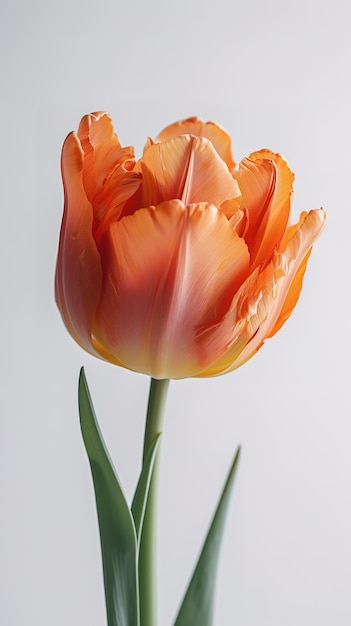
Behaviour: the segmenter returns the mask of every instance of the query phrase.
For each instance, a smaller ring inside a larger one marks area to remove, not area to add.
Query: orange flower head
[[[301,214],[298,224],[291,224],[293,175],[283,157],[268,150],[255,152],[236,165],[232,158],[230,137],[219,125],[193,118],[169,126],[153,141],[149,139],[140,160],[135,161],[133,148],[121,146],[107,114],[99,112],[84,116],[77,131],[68,135],[62,150],[62,173],[65,199],[55,279],[56,301],[67,329],[78,343],[90,353],[129,369],[147,374],[159,379],[212,376],[232,371],[247,361],[282,325],[290,315],[298,299],[307,262],[312,246],[325,226],[325,212],[320,209]]]

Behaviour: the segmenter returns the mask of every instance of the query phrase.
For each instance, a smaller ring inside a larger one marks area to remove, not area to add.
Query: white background
[[[53,299],[53,278],[62,207],[59,161],[62,140],[86,112],[109,110],[123,145],[135,144],[138,156],[147,136],[155,136],[167,123],[192,115],[218,121],[232,134],[235,160],[265,146],[284,154],[296,174],[295,213],[324,205],[328,212],[328,227],[313,251],[299,304],[284,328],[243,369],[216,379],[172,381],[163,443],[160,512],[160,626],[170,625],[238,442],[243,446],[240,468],[228,520],[219,572],[215,626],[349,626],[351,622],[351,534],[350,317],[350,216],[351,42],[347,2],[229,1],[135,2],[74,0],[20,2],[3,0],[1,26],[1,264],[0,560],[0,622],[2,626],[101,626],[105,620],[97,522],[89,469],[78,426],[76,391],[79,367],[84,364],[101,425],[128,498],[132,496],[139,469],[148,378],[96,361],[76,346],[63,327]]]

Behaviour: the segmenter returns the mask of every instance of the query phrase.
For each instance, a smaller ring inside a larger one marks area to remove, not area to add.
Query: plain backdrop
[[[191,379],[171,383],[162,453],[159,536],[160,626],[170,626],[237,445],[242,443],[242,456],[220,556],[215,626],[348,626],[351,622],[351,562],[350,289],[350,217],[351,43],[346,1],[216,0],[141,1],[99,0],[21,1],[3,0],[1,12],[1,248],[0,579],[0,624],[4,626],[103,626],[105,615],[97,522],[91,477],[78,426],[77,379],[80,366],[84,364],[101,426],[127,496],[130,500],[138,475],[149,381],[147,377],[116,368],[84,353],[67,334],[53,300],[53,280],[63,198],[59,167],[61,143],[86,112],[109,110],[123,145],[135,145],[138,157],[145,141],[173,121],[193,115],[219,122],[231,133],[236,161],[264,146],[284,154],[295,173],[295,213],[324,205],[328,213],[327,229],[313,250],[299,304],[282,330],[243,368],[227,376],[203,380]]]

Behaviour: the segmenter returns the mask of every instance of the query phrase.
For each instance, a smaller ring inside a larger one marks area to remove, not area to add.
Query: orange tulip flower
[[[216,375],[232,371],[247,361],[282,325],[290,315],[298,299],[307,262],[312,246],[324,227],[326,213],[321,209],[302,214],[297,224],[291,225],[293,175],[283,157],[268,150],[257,151],[236,165],[232,159],[230,138],[220,126],[193,118],[169,126],[153,141],[148,139],[142,158],[136,163],[132,147],[121,147],[107,113],[94,113],[83,118],[77,132],[70,133],[63,146],[62,167],[65,201],[56,272],[56,300],[67,329],[84,349],[113,363],[158,379]]]

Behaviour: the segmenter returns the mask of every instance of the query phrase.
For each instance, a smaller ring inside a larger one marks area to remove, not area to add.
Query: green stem
[[[157,515],[159,460],[156,458],[148,496],[148,501],[145,513],[141,538],[139,557],[139,580],[140,602],[140,626],[157,626],[157,596],[156,592],[157,582]],[[161,380],[151,379],[144,440],[143,463],[147,457],[149,449],[158,434],[162,433],[164,412],[169,384],[169,379]]]

